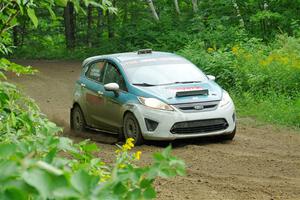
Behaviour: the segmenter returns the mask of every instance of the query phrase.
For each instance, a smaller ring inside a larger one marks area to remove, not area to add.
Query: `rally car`
[[[228,93],[217,84],[214,76],[206,75],[196,66],[185,58],[171,53],[148,50],[134,52],[104,55],[87,58],[82,65],[82,71],[79,78],[76,82],[72,107],[70,112],[71,128],[76,132],[82,132],[91,129],[98,130],[134,139],[136,145],[140,145],[146,140],[170,140],[208,136],[218,136],[230,140],[234,138],[236,130],[236,117],[234,104]]]

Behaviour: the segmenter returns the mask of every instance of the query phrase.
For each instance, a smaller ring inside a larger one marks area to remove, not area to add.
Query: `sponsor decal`
[[[197,90],[201,90],[205,89],[199,86],[190,86],[188,87],[170,87],[166,89],[177,91],[193,91]]]

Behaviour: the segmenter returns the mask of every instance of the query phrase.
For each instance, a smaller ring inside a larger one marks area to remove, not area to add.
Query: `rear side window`
[[[99,62],[97,62],[90,65],[88,70],[86,74],[86,76],[90,79],[94,80],[101,83],[103,78],[103,74],[105,65],[105,62],[103,61]]]

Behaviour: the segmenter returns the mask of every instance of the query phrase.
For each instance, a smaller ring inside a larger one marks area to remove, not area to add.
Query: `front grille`
[[[199,133],[199,134],[203,133],[207,133],[216,131],[225,130],[228,126],[228,124],[226,120],[224,119],[209,119],[205,120],[200,120],[192,121],[178,122],[173,125],[170,131],[174,134],[190,134]]]
[[[210,102],[201,102],[195,103],[177,104],[173,104],[173,106],[179,109],[183,112],[193,112],[210,111],[215,110],[217,108],[219,101],[212,101]]]

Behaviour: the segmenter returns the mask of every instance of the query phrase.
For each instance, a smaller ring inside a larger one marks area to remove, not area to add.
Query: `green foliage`
[[[197,65],[207,73],[212,74],[216,74],[219,83],[227,89],[239,92],[246,92],[266,94],[276,92],[284,95],[297,96],[300,90],[300,40],[292,37],[281,36],[270,45],[266,45],[259,40],[254,38],[246,42],[241,42],[231,47],[223,48],[219,49],[209,48],[205,51],[203,42],[195,41],[189,44],[183,49],[179,53],[188,58],[189,58]]]
[[[272,123],[278,125],[282,125],[300,128],[300,96],[292,98],[287,96],[275,93],[267,95],[260,95],[249,93],[243,93],[241,94],[237,94],[233,97],[237,107],[237,111],[240,116],[247,117],[252,117],[258,119],[256,120]]]
[[[216,75],[218,83],[226,89],[230,91],[235,95],[239,113],[257,117],[273,123],[300,126],[298,112],[300,108],[299,102],[300,92],[300,38],[282,36],[277,37],[275,41],[268,45],[264,44],[261,40],[254,38],[244,42],[239,42],[234,45],[218,49],[211,47],[207,49],[202,41],[195,40],[186,45],[187,46],[178,52],[178,53],[190,59],[208,74]]]

